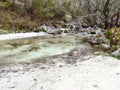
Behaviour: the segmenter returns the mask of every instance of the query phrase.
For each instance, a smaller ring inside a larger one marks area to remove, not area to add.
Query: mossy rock
[[[109,29],[106,33],[106,37],[109,39],[113,38],[113,36],[116,40],[117,45],[120,41],[120,27],[116,27],[118,28],[113,28]]]

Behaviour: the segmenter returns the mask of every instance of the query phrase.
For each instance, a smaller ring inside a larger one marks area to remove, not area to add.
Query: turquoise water
[[[62,36],[58,35],[56,36],[44,36],[32,38],[22,39],[13,40],[3,41],[0,42],[0,65],[9,64],[29,62],[34,62],[32,61],[37,59],[37,60],[42,58],[47,57],[58,55],[61,55],[69,52],[74,49],[79,45],[82,43],[82,38],[78,35],[68,35]]]

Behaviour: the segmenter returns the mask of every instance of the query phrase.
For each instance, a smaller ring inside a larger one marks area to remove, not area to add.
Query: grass
[[[120,55],[110,55],[115,58],[120,59]]]
[[[32,31],[33,28],[37,26],[38,26],[38,24],[36,20],[32,21],[30,19],[28,16],[22,16],[16,13],[9,10],[0,10],[0,29],[1,27],[2,31],[0,31],[0,33],[13,33],[24,32],[28,32]]]
[[[99,52],[94,55],[99,56],[111,56],[115,58],[120,59],[120,55],[115,55],[107,54],[100,52]]]

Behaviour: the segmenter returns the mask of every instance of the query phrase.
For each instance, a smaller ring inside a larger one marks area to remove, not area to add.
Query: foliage
[[[16,32],[29,31],[38,24],[36,23],[38,22],[33,21],[30,21],[28,17],[24,17],[17,14],[13,12],[9,11],[3,11],[1,12],[0,13],[0,19],[1,17],[0,22],[1,27],[3,30],[7,30],[9,32]]]
[[[33,2],[33,6],[32,6],[34,10],[35,15],[36,15],[42,18],[50,18],[54,17],[55,13],[54,14],[55,5],[53,1],[54,0],[34,0]]]
[[[16,1],[16,5],[14,2],[15,5],[14,6],[12,0],[1,0],[0,2],[0,10],[2,10],[1,8],[5,8],[7,13],[3,13],[3,15],[0,15],[1,18],[0,23],[1,25],[2,23],[2,28],[6,29],[7,28],[12,28],[9,26],[20,29],[31,29],[34,25],[33,23],[37,24],[34,21],[36,19],[40,22],[45,19],[46,20],[55,18],[64,20],[65,16],[68,15],[72,16],[72,18],[77,18],[77,20],[84,23],[85,24],[92,26],[97,26],[108,29],[109,28],[113,27],[117,26],[116,27],[120,26],[120,0],[14,0]],[[120,38],[120,34],[117,34],[116,37],[117,43],[119,42]],[[108,34],[111,32],[108,32],[107,35],[109,38],[110,40],[110,38],[113,33],[112,34]],[[10,12],[14,13],[12,17],[12,14],[9,14],[8,10],[10,10]],[[11,18],[15,17],[17,20],[16,21],[12,19]],[[15,15],[19,14],[18,15],[18,16]],[[8,12],[8,16],[7,14]],[[31,21],[32,19],[33,21]],[[21,16],[22,15],[24,16]],[[27,22],[29,23],[26,23]]]
[[[9,8],[12,4],[13,3],[7,2],[0,2],[0,8]]]
[[[120,55],[111,55],[111,56],[116,58],[119,59],[120,59]]]
[[[111,45],[110,49],[111,51],[112,52],[118,49],[116,45]]]
[[[106,36],[109,40],[110,38],[110,44],[113,45],[118,45],[120,42],[120,27],[116,28],[112,28],[106,32]]]
[[[77,15],[78,12],[76,11],[79,10],[75,7],[77,7],[77,5],[75,1],[74,2],[71,0],[67,0],[69,1],[64,1],[62,7],[63,5],[63,9],[64,8],[66,13],[70,13],[72,15]]]

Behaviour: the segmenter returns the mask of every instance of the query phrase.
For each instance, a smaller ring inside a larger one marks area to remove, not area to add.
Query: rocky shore
[[[114,58],[107,56],[91,56],[90,58],[83,62],[78,62],[82,60],[78,59],[76,64],[66,64],[63,62],[58,62],[55,64],[42,64],[38,63],[30,64],[22,64],[10,66],[6,67],[7,68],[0,69],[0,90],[69,90],[67,89],[72,90],[119,90],[120,88],[120,61]]]

